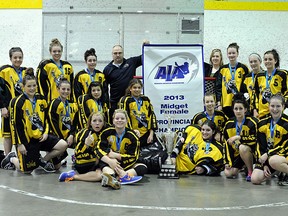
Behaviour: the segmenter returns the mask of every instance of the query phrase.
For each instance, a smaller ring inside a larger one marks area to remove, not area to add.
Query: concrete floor
[[[47,174],[43,171],[39,169],[34,171],[31,175],[25,175],[15,171],[11,171],[0,169],[0,215],[10,216],[21,214],[21,216],[30,216],[34,214],[41,215],[79,215],[84,216],[93,215],[103,215],[107,216],[112,215],[171,216],[182,215],[180,216],[193,215],[201,216],[208,215],[218,216],[227,215],[233,216],[244,215],[287,215],[288,207],[287,196],[288,186],[281,187],[276,185],[276,179],[273,179],[269,182],[260,186],[256,186],[245,181],[244,176],[240,175],[238,179],[227,179],[223,176],[217,177],[187,176],[181,176],[179,180],[158,179],[156,175],[148,175],[140,182],[133,185],[127,185],[116,191],[109,188],[101,187],[101,183],[96,183],[78,182],[74,181],[66,183],[58,182],[59,173]],[[61,168],[61,171],[71,170],[71,161],[68,161],[68,166]]]

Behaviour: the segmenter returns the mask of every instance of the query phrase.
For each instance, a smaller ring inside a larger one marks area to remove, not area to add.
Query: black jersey
[[[87,94],[88,88],[91,82],[94,81],[100,82],[102,84],[103,90],[102,95],[103,93],[106,102],[108,102],[108,89],[107,82],[106,82],[104,74],[100,71],[95,69],[93,73],[93,74],[88,73],[87,68],[85,71],[84,69],[77,73],[76,77],[75,75],[74,84],[74,93],[77,100],[79,96],[85,94]]]
[[[81,95],[78,99],[79,113],[79,126],[81,129],[86,127],[89,115],[93,112],[103,112],[106,118],[106,123],[108,120],[108,106],[106,102],[98,100],[95,100],[94,98],[87,94],[83,94],[85,95]]]
[[[42,95],[35,94],[33,101],[30,101],[26,95],[23,94],[16,98],[15,103],[13,107],[13,112],[14,114],[11,121],[13,120],[17,139],[16,144],[28,144],[32,138],[35,139],[40,139],[43,134],[48,134],[49,130],[49,127],[46,121],[46,115],[47,103],[45,99]]]
[[[59,93],[57,90],[57,85],[58,85],[61,78],[66,78],[71,84],[72,87],[73,85],[74,78],[72,65],[69,62],[60,60],[60,66],[58,67],[52,59],[48,59],[50,60],[43,60],[39,65],[37,69],[37,79],[38,89],[39,93],[45,97],[48,103],[49,103],[54,99],[58,97],[59,97]],[[71,91],[71,94],[69,99],[72,101],[74,100],[73,95],[73,91]]]
[[[235,117],[230,119],[229,120],[225,125],[224,130],[225,148],[225,154],[224,156],[225,164],[230,164],[231,167],[233,162],[232,160],[233,158],[237,158],[239,155],[239,150],[237,144],[233,145],[228,144],[227,140],[231,137],[238,135],[241,137],[240,142],[242,144],[250,146],[253,152],[251,152],[255,155],[257,154],[256,152],[257,130],[257,125],[258,121],[255,117],[246,116],[241,128],[237,128],[236,123],[237,125],[237,121]]]
[[[96,162],[98,158],[96,152],[95,148],[96,150],[97,143],[99,140],[99,134],[101,133],[97,133],[89,129],[81,129],[76,135],[76,146],[74,152],[75,152],[76,164],[80,165],[83,164],[90,163],[94,163]],[[94,142],[89,146],[88,147],[85,143],[85,139],[89,136],[90,131],[94,139]]]
[[[255,94],[258,100],[254,102],[259,103],[254,106],[258,107],[259,118],[262,118],[269,114],[269,107],[268,100],[265,99],[265,91],[271,92],[273,94],[277,94],[275,93],[281,92],[283,96],[288,97],[287,92],[287,73],[286,71],[277,69],[274,74],[275,75],[268,77],[267,72],[263,72],[259,73],[256,77],[255,84]],[[263,97],[264,94],[264,99]]]
[[[265,118],[261,120],[260,121],[258,127],[258,135],[257,133],[260,152],[260,156],[264,154],[264,153],[268,153],[269,155],[273,155],[275,154],[288,156],[288,116],[284,114],[282,114],[282,116],[275,125],[271,124],[271,121],[273,121],[271,116]]]
[[[51,133],[62,139],[67,139],[69,135],[73,135],[75,134],[78,121],[78,107],[77,103],[68,101],[67,99],[65,103],[62,102],[60,98],[55,98],[49,105],[48,112],[47,117],[48,115],[48,122],[50,126]]]
[[[157,126],[156,114],[155,116],[154,110],[149,98],[143,95],[137,99],[134,98],[130,96],[125,96],[121,98],[119,104],[119,108],[126,110],[129,118],[128,119],[128,124],[130,128],[134,130],[134,129],[139,130],[141,138],[145,133],[151,129],[155,131],[158,127]]]
[[[245,77],[248,73],[249,71],[245,64],[238,62],[234,72],[231,72],[228,64],[221,66],[219,70],[219,73],[216,78],[216,84],[215,88],[216,96],[217,101],[221,101],[221,105],[224,107],[228,107],[232,106],[232,102],[234,95],[235,94],[240,91],[240,88],[243,82]],[[229,86],[230,81],[234,81],[236,89],[233,88]]]
[[[1,99],[1,107],[5,107],[8,108],[11,99],[23,93],[22,90],[22,80],[25,75],[26,71],[26,67],[20,67],[18,71],[12,66],[8,65],[5,65],[0,68],[0,79],[2,79],[2,84],[4,81],[5,88],[3,85],[2,90],[2,94],[6,96],[4,97],[3,98],[3,102]]]
[[[99,157],[101,158],[106,155],[112,150],[114,152],[121,154],[121,160],[120,162],[123,169],[126,170],[132,167],[136,162],[139,156],[140,146],[140,144],[139,139],[135,133],[135,132],[128,128],[125,128],[125,132],[122,137],[122,139],[118,137],[116,131],[114,127],[111,127],[104,130],[103,131],[100,136],[98,144],[96,150]]]

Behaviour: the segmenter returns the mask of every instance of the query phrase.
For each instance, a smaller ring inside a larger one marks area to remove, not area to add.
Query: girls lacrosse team
[[[4,155],[0,157],[1,168],[8,170],[16,170],[30,174],[34,169],[41,168],[46,172],[54,172],[64,165],[60,162],[68,156],[67,147],[74,149],[73,170],[61,173],[58,180],[62,182],[75,180],[95,182],[99,181],[103,187],[109,186],[114,189],[120,189],[122,185],[136,183],[149,171],[146,164],[137,161],[142,148],[161,141],[157,133],[158,126],[152,103],[148,97],[142,94],[143,85],[140,79],[131,79],[125,95],[121,97],[113,115],[109,115],[109,88],[103,73],[96,69],[97,57],[95,49],[91,48],[85,52],[84,57],[87,67],[76,74],[75,79],[72,64],[61,59],[63,47],[58,39],[52,39],[49,48],[51,59],[41,61],[35,75],[32,68],[22,67],[23,53],[20,47],[14,47],[9,50],[11,65],[0,66],[0,101]],[[223,64],[221,49],[213,49],[210,59],[210,71],[208,75],[216,78],[214,93],[206,91],[203,100],[205,110],[190,117],[192,124],[186,125],[185,130],[176,132],[182,135],[175,141],[171,159],[180,175],[189,174],[212,176],[220,176],[222,171],[227,178],[237,178],[241,171],[245,172],[246,181],[259,184],[274,176],[278,176],[278,185],[288,185],[288,118],[283,112],[287,106],[288,93],[287,88],[287,71],[280,68],[279,54],[274,49],[266,51],[263,57],[265,69],[261,68],[262,58],[258,53],[251,53],[248,58],[251,70],[245,65],[237,61],[239,50],[237,43],[231,43],[227,49],[228,64]]]

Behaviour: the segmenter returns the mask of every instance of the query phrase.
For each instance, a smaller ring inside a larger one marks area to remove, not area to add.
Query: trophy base
[[[176,170],[176,166],[172,164],[163,164],[161,167],[161,169],[158,175],[158,178],[163,179],[179,179],[179,176]]]

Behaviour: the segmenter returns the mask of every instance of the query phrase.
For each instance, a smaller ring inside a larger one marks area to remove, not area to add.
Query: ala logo
[[[182,52],[178,53],[174,53],[164,58],[160,59],[159,59],[158,63],[155,64],[151,71],[149,75],[150,76],[152,75],[154,82],[154,84],[180,84],[189,83],[192,79],[196,78],[197,75],[200,71],[200,65],[199,61],[195,55],[191,53],[187,52]]]
[[[170,65],[164,66],[159,66],[158,70],[155,76],[155,79],[164,79],[167,81],[171,81],[176,78],[178,79],[182,79],[186,76],[183,75],[189,74],[189,64],[188,62],[184,62],[182,65],[178,65],[176,61],[174,66]]]

